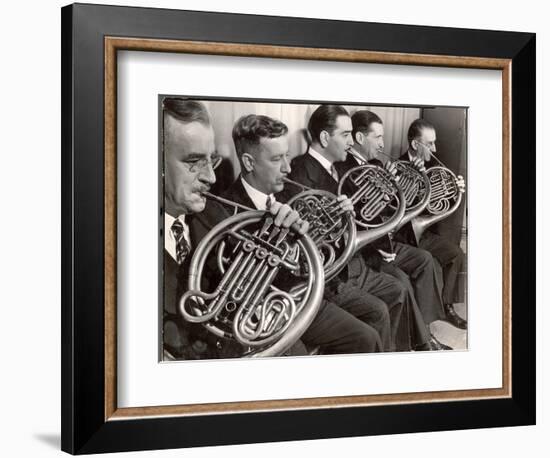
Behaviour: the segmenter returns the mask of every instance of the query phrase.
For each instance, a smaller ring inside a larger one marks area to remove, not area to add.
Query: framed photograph
[[[62,450],[76,454],[535,424],[535,256],[535,214],[535,34],[92,5],[72,5],[62,8]]]

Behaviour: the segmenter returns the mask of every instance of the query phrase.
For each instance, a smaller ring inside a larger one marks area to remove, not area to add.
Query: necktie
[[[331,165],[331,176],[332,176],[334,180],[338,182],[339,180],[338,174],[336,169],[334,165]]]
[[[190,247],[184,235],[184,228],[182,222],[177,218],[172,225],[171,229],[174,235],[176,242],[176,258],[178,265],[181,265],[184,261],[190,250]]]
[[[274,200],[271,195],[268,195],[266,199],[265,207],[267,211],[268,210],[269,210],[271,206],[272,205]]]

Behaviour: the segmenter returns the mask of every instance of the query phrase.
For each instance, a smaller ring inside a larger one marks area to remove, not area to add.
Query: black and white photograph
[[[437,1],[333,2],[186,0],[90,0],[85,3],[31,1],[7,3],[2,22],[3,74],[2,260],[3,431],[1,456],[51,458],[64,454],[205,458],[377,456],[465,458],[487,448],[496,457],[543,456],[548,446],[550,397],[543,395],[550,343],[546,337],[550,243],[548,159],[544,122],[549,116],[550,92],[544,90],[550,35],[542,2],[494,3],[465,0],[457,5]]]
[[[388,352],[468,351],[467,253],[468,249],[468,106],[370,104],[364,101],[310,101],[218,98],[180,94],[158,95],[159,178],[159,352],[161,361],[264,357],[307,357]]]

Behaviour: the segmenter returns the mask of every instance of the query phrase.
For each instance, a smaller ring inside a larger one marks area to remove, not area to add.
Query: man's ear
[[[411,142],[411,148],[415,151],[419,150],[418,149],[418,144],[416,139],[413,139]]]
[[[363,133],[364,132],[359,131],[357,132],[356,132],[354,140],[355,141],[359,144],[363,145],[365,137]]]
[[[323,148],[326,148],[328,145],[328,143],[330,136],[329,132],[325,130],[321,131],[319,137],[320,139],[320,143]]]
[[[243,168],[246,173],[251,173],[254,169],[254,159],[250,154],[246,153],[245,153],[241,156],[241,160]]]

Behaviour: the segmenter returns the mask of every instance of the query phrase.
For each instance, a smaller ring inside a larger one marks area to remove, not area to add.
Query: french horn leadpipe
[[[422,213],[429,204],[431,191],[430,182],[429,178],[426,172],[421,172],[415,168],[412,164],[407,161],[399,160],[394,161],[392,157],[383,151],[379,152],[387,157],[396,167],[397,173],[397,181],[398,185],[402,190],[405,198],[406,208],[405,214],[394,230],[397,231],[406,224]],[[358,153],[352,149],[348,152],[353,155],[360,163],[367,164],[369,163]]]
[[[201,325],[215,336],[235,341],[242,350],[237,356],[251,357],[262,356],[277,356],[287,350],[307,329],[315,317],[322,301],[324,286],[324,274],[319,253],[312,239],[306,235],[294,237],[291,229],[275,227],[272,216],[263,211],[253,210],[206,192],[205,196],[231,206],[248,210],[227,218],[212,228],[198,244],[192,256],[188,270],[188,289],[179,300],[178,309],[184,320]],[[285,272],[291,275],[300,270],[303,264],[307,276],[296,276],[296,284],[289,286],[285,276],[278,288],[275,282],[280,273]],[[210,259],[216,261],[214,266],[209,262],[210,268],[219,272],[209,271],[209,275],[205,277],[205,267]],[[203,280],[208,280],[208,291],[203,290]]]
[[[430,151],[431,156],[436,160],[439,165],[427,169],[426,174],[430,182],[431,189],[431,193],[429,201],[426,207],[428,214],[422,214],[415,217],[411,222],[413,230],[418,241],[426,229],[432,225],[446,218],[456,211],[460,205],[462,200],[462,193],[459,189],[456,183],[457,179],[456,175],[447,167],[443,163],[434,153]]]

